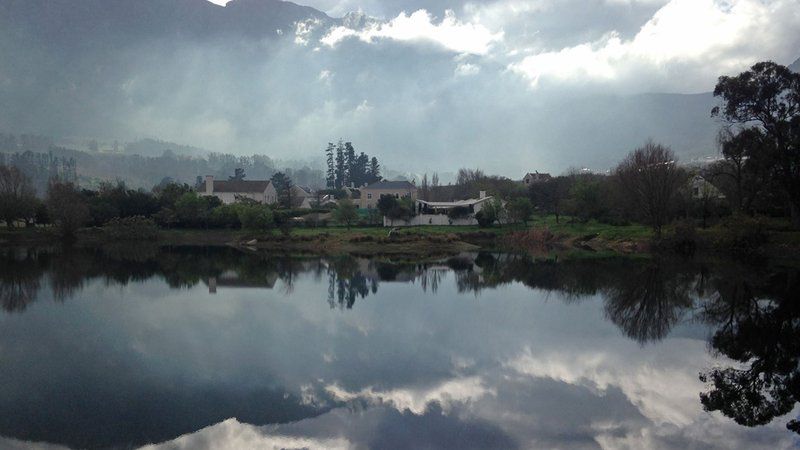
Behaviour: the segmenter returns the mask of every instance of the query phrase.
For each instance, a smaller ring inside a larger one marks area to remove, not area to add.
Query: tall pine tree
[[[336,175],[335,168],[335,161],[334,157],[335,147],[333,143],[329,142],[325,152],[326,152],[327,160],[326,184],[329,189],[335,188]]]
[[[340,189],[346,185],[347,170],[345,156],[345,149],[343,141],[340,139],[336,147],[336,156],[335,161],[336,165],[335,170],[335,188]]]

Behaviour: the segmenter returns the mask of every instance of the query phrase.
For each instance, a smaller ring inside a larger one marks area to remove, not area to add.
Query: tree
[[[423,176],[420,187],[420,195],[421,199],[426,201],[430,200],[430,187],[429,185],[427,173],[426,172]]]
[[[335,188],[340,189],[346,186],[346,167],[345,150],[343,141],[340,139],[336,147],[335,168]]]
[[[750,144],[743,148],[747,159],[745,166],[756,164],[767,168],[770,178],[774,179],[788,202],[793,224],[796,228],[800,228],[800,75],[781,65],[769,61],[756,63],[748,70],[734,77],[726,76],[720,77],[714,91],[714,96],[722,98],[723,104],[712,109],[712,116],[720,116],[730,124],[737,124],[742,128],[741,139]]]
[[[528,198],[519,197],[510,201],[507,206],[508,215],[513,222],[522,222],[527,227],[527,222],[533,212],[533,206]]]
[[[271,179],[272,183],[276,190],[278,198],[278,203],[285,208],[291,208],[292,187],[293,185],[292,181],[288,176],[281,172],[276,172]]]
[[[555,215],[556,223],[559,223],[564,201],[568,196],[572,183],[571,177],[559,176],[542,183],[534,183],[529,186],[528,195],[532,203],[546,213]]]
[[[236,168],[233,176],[229,176],[229,180],[234,181],[232,180],[236,180],[240,181],[243,180],[246,176],[245,172],[243,168]]]
[[[329,189],[334,189],[336,186],[336,170],[334,160],[334,156],[335,148],[333,143],[329,142],[327,147],[325,151],[326,153],[326,161],[327,165],[326,178],[326,187]]]
[[[351,142],[346,142],[344,145],[344,162],[345,166],[344,177],[344,186],[355,187],[355,178],[357,177],[356,168],[356,159],[355,150]]]
[[[36,203],[35,192],[31,184],[31,180],[16,167],[0,166],[0,220],[4,220],[9,227],[13,227],[16,220],[22,219],[27,222],[35,216]]]
[[[83,196],[73,183],[55,180],[50,183],[48,190],[46,202],[48,210],[48,215],[52,223],[55,224],[61,236],[65,238],[70,238],[74,236],[75,232],[89,220],[89,209]]]
[[[670,217],[672,203],[681,185],[685,180],[685,174],[677,165],[677,159],[672,150],[648,140],[645,145],[631,152],[616,168],[615,174],[622,189],[625,194],[635,206],[645,220],[654,230],[657,238],[660,238],[663,226],[667,223]]]
[[[271,210],[264,205],[258,204],[246,204],[236,205],[237,218],[241,224],[242,228],[254,230],[268,230],[274,223],[274,217]]]
[[[392,221],[397,220],[401,220],[408,221],[414,214],[413,201],[409,198],[404,198],[400,200],[390,195],[382,195],[378,200],[377,207],[381,214]]]
[[[358,220],[358,213],[355,205],[348,197],[339,201],[337,206],[333,212],[333,216],[336,221],[340,223],[345,224],[348,229]]]
[[[376,157],[372,157],[370,162],[370,166],[369,173],[370,178],[369,183],[373,183],[377,182],[381,180],[381,168],[377,158]]]

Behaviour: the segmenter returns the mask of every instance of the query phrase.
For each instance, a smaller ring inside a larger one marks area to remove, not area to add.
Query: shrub
[[[253,230],[267,230],[275,224],[275,219],[273,213],[268,207],[261,205],[249,205],[241,204],[236,206],[237,216],[242,228]]]
[[[666,239],[664,243],[675,251],[679,253],[688,255],[693,254],[697,246],[697,237],[694,223],[691,219],[676,221],[672,234]]]
[[[454,220],[462,219],[467,217],[471,214],[470,208],[463,206],[457,206],[448,211],[447,215],[449,219]]]
[[[149,241],[158,238],[158,228],[153,220],[142,216],[132,216],[123,218],[113,218],[104,225],[103,230],[107,237],[114,240],[132,240]]]
[[[761,246],[767,242],[767,237],[762,219],[743,215],[734,215],[724,219],[719,225],[717,229],[717,237],[715,241],[715,245],[718,249],[734,253],[745,254],[749,254],[755,252]]]

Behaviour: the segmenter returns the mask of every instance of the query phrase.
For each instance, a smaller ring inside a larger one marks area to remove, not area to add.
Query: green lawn
[[[572,236],[583,236],[591,234],[596,234],[603,238],[611,240],[648,238],[652,236],[652,232],[649,227],[642,225],[617,226],[590,221],[586,223],[572,222],[569,217],[562,216],[557,224],[554,216],[536,216],[533,220],[529,221],[527,227],[523,223],[483,228],[476,226],[424,226],[400,227],[400,233],[405,234],[439,234],[481,232],[488,232],[498,234],[502,234],[514,231],[521,231],[532,227],[536,228],[547,227],[555,234],[566,234]],[[292,230],[292,235],[305,236],[311,236],[326,233],[333,235],[350,234],[359,234],[377,236],[386,236],[392,227],[352,227],[349,231],[346,227],[333,226],[324,228],[296,228]]]

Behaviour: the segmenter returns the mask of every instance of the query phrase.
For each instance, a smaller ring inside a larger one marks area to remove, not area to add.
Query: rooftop
[[[213,188],[214,192],[246,193],[263,193],[272,181],[266,180],[230,180],[226,181],[222,180],[218,181],[216,179],[213,183]]]
[[[412,183],[408,181],[404,180],[392,181],[383,180],[378,182],[370,184],[363,189],[416,189],[416,186]]]

